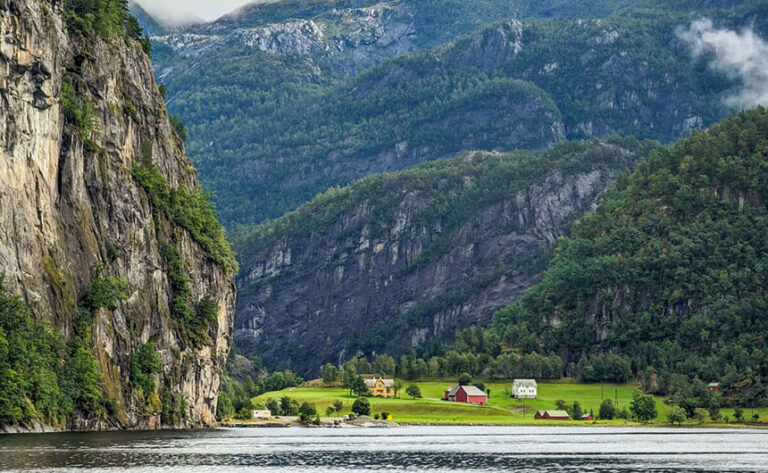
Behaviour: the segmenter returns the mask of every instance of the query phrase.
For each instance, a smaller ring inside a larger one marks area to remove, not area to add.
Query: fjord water
[[[357,471],[499,472],[504,471],[535,472],[723,472],[768,471],[768,430],[564,428],[526,427],[405,427],[394,429],[221,429],[205,431],[26,435],[0,437],[0,471],[78,472],[82,471],[171,472],[342,472]]]

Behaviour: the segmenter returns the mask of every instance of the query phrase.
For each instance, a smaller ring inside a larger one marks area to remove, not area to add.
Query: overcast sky
[[[173,21],[174,20],[185,20],[194,17],[198,17],[207,20],[214,20],[222,15],[231,11],[240,6],[252,2],[249,0],[137,0],[137,2],[153,15],[161,19]]]

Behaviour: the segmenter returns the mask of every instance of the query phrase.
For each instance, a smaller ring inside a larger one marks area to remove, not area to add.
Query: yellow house
[[[382,397],[387,398],[394,397],[395,393],[394,386],[394,379],[374,378],[367,378],[365,381],[371,395],[375,397]]]

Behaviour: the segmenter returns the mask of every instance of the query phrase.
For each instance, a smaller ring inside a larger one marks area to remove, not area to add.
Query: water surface
[[[0,436],[0,471],[86,472],[235,472],[411,472],[416,471],[439,472],[723,472],[768,471],[768,432],[756,430],[493,427],[406,427],[394,429],[220,429],[207,431],[67,434]]]

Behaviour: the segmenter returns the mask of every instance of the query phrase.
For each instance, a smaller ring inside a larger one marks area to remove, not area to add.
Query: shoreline
[[[496,424],[486,423],[395,423],[391,425],[369,425],[337,424],[305,425],[298,423],[276,423],[223,422],[207,427],[188,428],[91,430],[71,430],[48,427],[38,430],[21,427],[4,428],[0,429],[0,438],[29,435],[78,434],[111,433],[142,433],[165,432],[190,432],[223,429],[326,429],[334,428],[351,429],[395,429],[403,427],[483,427],[506,428],[579,428],[601,429],[608,428],[633,429],[727,430],[768,430],[768,423],[750,424],[726,424],[714,423],[674,425],[670,424],[654,423],[645,424],[627,423],[544,423],[537,424],[525,423]]]
[[[339,424],[324,423],[320,425],[308,425],[292,422],[236,422],[221,422],[214,428],[361,428],[375,428],[424,427],[513,427],[554,428],[558,427],[573,428],[616,428],[639,429],[665,428],[684,429],[718,429],[741,430],[768,430],[768,423],[706,423],[700,424],[688,423],[684,424],[654,423],[645,424],[630,422],[625,423],[593,422],[552,422],[530,423],[510,423],[506,424],[492,423],[461,423],[393,422],[393,425],[357,425],[343,422]]]

